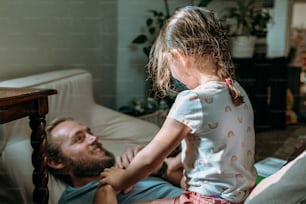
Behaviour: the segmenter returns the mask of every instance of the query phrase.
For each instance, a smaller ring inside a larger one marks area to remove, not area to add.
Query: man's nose
[[[89,134],[87,134],[87,142],[90,144],[94,143],[97,139],[97,137],[93,135]]]

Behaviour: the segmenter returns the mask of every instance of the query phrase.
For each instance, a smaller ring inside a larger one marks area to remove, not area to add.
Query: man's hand
[[[183,168],[181,160],[181,153],[180,153],[174,157],[169,157],[165,159],[165,163],[166,162],[168,167],[163,178],[167,180],[173,184],[177,186],[181,186],[181,181],[183,174]]]
[[[119,155],[116,159],[116,167],[124,169],[127,168],[127,167],[131,162],[137,153],[142,149],[143,149],[143,146],[136,146],[136,147],[129,149],[124,153],[120,156]]]

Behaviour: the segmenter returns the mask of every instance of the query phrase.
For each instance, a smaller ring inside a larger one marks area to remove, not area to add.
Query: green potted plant
[[[168,0],[164,0],[164,5],[165,9],[163,13],[163,11],[151,10],[148,11],[150,15],[146,18],[146,26],[144,32],[138,35],[132,40],[132,44],[135,44],[139,46],[142,46],[143,53],[147,56],[149,56],[149,53],[152,45],[160,29],[164,23],[169,17],[170,15],[170,11],[169,7]],[[206,7],[212,0],[201,0],[197,1],[193,0],[190,0],[190,5],[194,5],[202,7]]]
[[[226,24],[228,28],[230,39],[231,53],[233,58],[249,58],[253,56],[257,36],[263,35],[267,35],[267,23],[271,18],[270,14],[266,11],[259,5],[257,0],[236,0],[236,6],[227,8],[226,13],[224,16]]]
[[[168,18],[169,14],[169,10],[167,5],[167,1],[165,1],[166,9],[166,14],[160,11],[154,10],[150,10],[148,11],[150,15],[149,16],[146,20],[146,25],[144,33],[142,33],[138,35],[133,39],[132,44],[136,44],[137,45],[142,46],[142,50],[144,54],[148,57],[152,45],[160,29],[167,18]]]
[[[259,58],[265,58],[267,53],[267,42],[268,24],[271,20],[272,17],[271,16],[268,10],[261,9],[254,12],[254,17],[252,23],[252,29],[251,34],[256,36],[256,40],[254,53],[254,57]]]
[[[258,10],[254,10],[253,15],[252,25],[251,34],[252,34],[259,38],[268,36],[267,35],[268,31],[267,25],[270,20],[271,20],[271,16],[268,10],[260,9]]]
[[[164,23],[169,17],[170,15],[170,11],[169,7],[168,0],[164,0],[164,11],[151,10],[147,11],[149,12],[149,16],[145,19],[145,28],[143,32],[138,35],[132,40],[132,44],[142,48],[143,53],[148,57],[153,43],[156,37]],[[206,7],[212,0],[190,0],[190,5],[194,5],[202,7]],[[148,96],[152,96],[155,94],[150,91],[152,90],[151,85],[151,81],[147,79],[146,84],[147,88],[147,94]],[[186,87],[178,81],[174,79],[173,78],[173,82],[178,89],[181,90],[185,89]],[[173,101],[172,97],[165,98],[170,107]]]

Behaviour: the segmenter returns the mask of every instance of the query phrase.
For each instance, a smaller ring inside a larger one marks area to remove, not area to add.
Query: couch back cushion
[[[84,70],[78,69],[71,69],[69,70],[60,70],[39,74],[4,81],[0,82],[0,87],[24,87],[47,88],[55,89],[59,92],[55,95],[50,95],[48,99],[49,105],[49,112],[46,117],[46,120],[49,121],[56,117],[66,116],[70,116],[80,120],[82,122],[87,122],[90,118],[89,110],[85,107],[92,107],[94,103],[92,84],[92,77],[90,73]],[[29,120],[28,117],[10,122],[2,125],[2,136],[0,132],[0,142],[2,141],[2,145],[0,144],[0,153],[2,152],[6,143],[11,143],[18,142],[22,139],[28,138],[30,134]]]
[[[4,81],[0,82],[0,87],[25,87],[48,88],[56,89],[58,93],[48,98],[49,106],[49,112],[46,116],[47,123],[57,117],[72,117],[84,124],[89,126],[96,135],[98,135],[104,146],[118,156],[127,149],[139,144],[145,144],[149,142],[159,129],[156,125],[118,112],[103,106],[96,104],[93,97],[92,81],[92,77],[90,73],[84,70],[75,69],[69,70],[60,70]],[[31,162],[31,157],[32,149],[30,143],[30,137],[31,131],[29,127],[29,119],[27,117],[1,125],[0,126],[0,200],[6,203],[32,203],[32,194],[34,187],[32,183],[32,176],[33,168]],[[57,203],[59,198],[65,187],[66,186],[50,175],[48,184],[49,190],[49,203]]]
[[[30,138],[31,130],[29,126],[29,118],[25,117],[5,124],[0,125],[0,154],[1,158],[0,167],[0,178],[1,182],[0,187],[0,200],[9,203],[32,203],[32,194],[34,187],[32,183],[32,175],[33,169],[31,159],[32,148],[30,144]],[[67,116],[73,117],[82,122],[86,122],[91,118],[90,113],[86,107],[92,108],[95,104],[92,91],[92,77],[90,73],[84,70],[78,69],[72,69],[70,70],[60,70],[39,74],[3,81],[0,82],[0,87],[24,87],[47,88],[55,89],[59,92],[55,95],[49,96],[48,100],[49,106],[49,112],[46,116],[46,121],[49,122],[56,117]],[[61,182],[50,175],[48,185],[50,190],[49,203],[57,203],[58,199],[65,187]]]

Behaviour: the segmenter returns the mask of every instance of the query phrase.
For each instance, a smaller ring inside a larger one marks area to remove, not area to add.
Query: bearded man
[[[88,127],[78,122],[71,118],[59,118],[51,122],[46,129],[48,140],[48,147],[47,145],[48,157],[47,162],[50,173],[68,185],[60,199],[58,204],[93,203],[98,185],[99,175],[105,168],[109,168],[113,166],[124,168],[128,165],[133,158],[142,148],[140,146],[130,149],[121,156],[116,159],[112,153],[106,149],[102,145]],[[160,198],[171,197],[176,197],[182,193],[182,189],[161,178],[154,176],[150,176],[134,185],[132,188],[117,194],[117,199],[119,204],[126,203],[132,203],[138,201],[152,200]],[[172,181],[178,186],[183,172],[180,167],[171,166],[171,161],[179,158],[179,156],[175,158],[168,158],[162,167],[157,171],[157,175],[164,176],[165,179]]]

